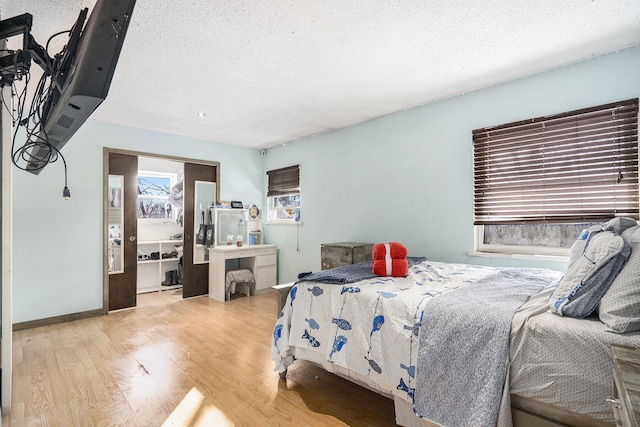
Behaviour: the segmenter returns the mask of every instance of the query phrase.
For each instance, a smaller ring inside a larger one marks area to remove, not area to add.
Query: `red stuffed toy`
[[[407,259],[408,251],[402,244],[395,242],[391,242],[387,244],[380,243],[373,246],[372,251],[372,273],[381,276],[404,277],[408,274],[408,263]]]

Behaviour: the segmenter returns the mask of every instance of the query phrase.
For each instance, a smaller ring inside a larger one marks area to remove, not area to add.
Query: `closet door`
[[[112,194],[109,195],[110,204],[122,204],[120,226],[119,235],[120,247],[116,250],[112,247],[109,254],[110,260],[113,254],[118,258],[111,264],[115,266],[109,273],[109,310],[114,310],[136,306],[137,258],[137,206],[138,186],[137,182],[138,170],[138,157],[129,155],[109,153],[109,180],[115,182],[121,181],[120,192],[114,203]],[[116,218],[113,222],[118,222]]]
[[[199,214],[200,206],[196,206],[196,184],[201,188],[204,183],[216,183],[217,170],[216,166],[205,165],[188,163],[184,163],[184,230],[183,235],[184,239],[183,254],[183,298],[185,298],[207,294],[209,289],[208,285],[209,263],[194,262],[195,253],[194,252],[194,239],[196,238],[195,225],[195,215]]]

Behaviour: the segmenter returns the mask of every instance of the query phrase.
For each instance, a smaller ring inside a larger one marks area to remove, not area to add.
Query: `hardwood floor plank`
[[[203,297],[184,300],[174,291],[139,295],[137,308],[115,312],[102,316],[14,332],[12,413],[2,419],[8,426],[258,426],[395,426],[392,401],[326,372],[312,364],[298,361],[290,368],[287,380],[282,380],[274,373],[271,358],[271,332],[275,322],[276,294],[268,293],[249,297],[237,296],[224,303]]]

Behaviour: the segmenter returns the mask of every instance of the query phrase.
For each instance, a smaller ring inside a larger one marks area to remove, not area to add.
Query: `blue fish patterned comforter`
[[[491,267],[424,261],[411,267],[406,278],[378,277],[340,286],[311,282],[299,282],[292,289],[274,328],[272,352],[276,372],[284,372],[295,358],[306,359],[322,364],[329,371],[342,373],[364,382],[372,388],[412,401],[414,392],[418,349],[418,340],[424,309],[430,299],[481,280],[501,270],[497,267]]]

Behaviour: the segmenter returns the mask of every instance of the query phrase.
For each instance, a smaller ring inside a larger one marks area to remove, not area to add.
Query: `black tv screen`
[[[47,141],[57,150],[61,149],[106,97],[109,89],[135,4],[135,0],[97,0],[81,32],[78,31],[78,25],[82,26],[84,19],[82,12],[70,34],[70,38],[63,56],[57,63],[58,68],[52,71],[52,88],[48,95],[43,108],[41,140]],[[38,174],[46,164],[49,148],[35,146],[26,168],[30,172]]]

